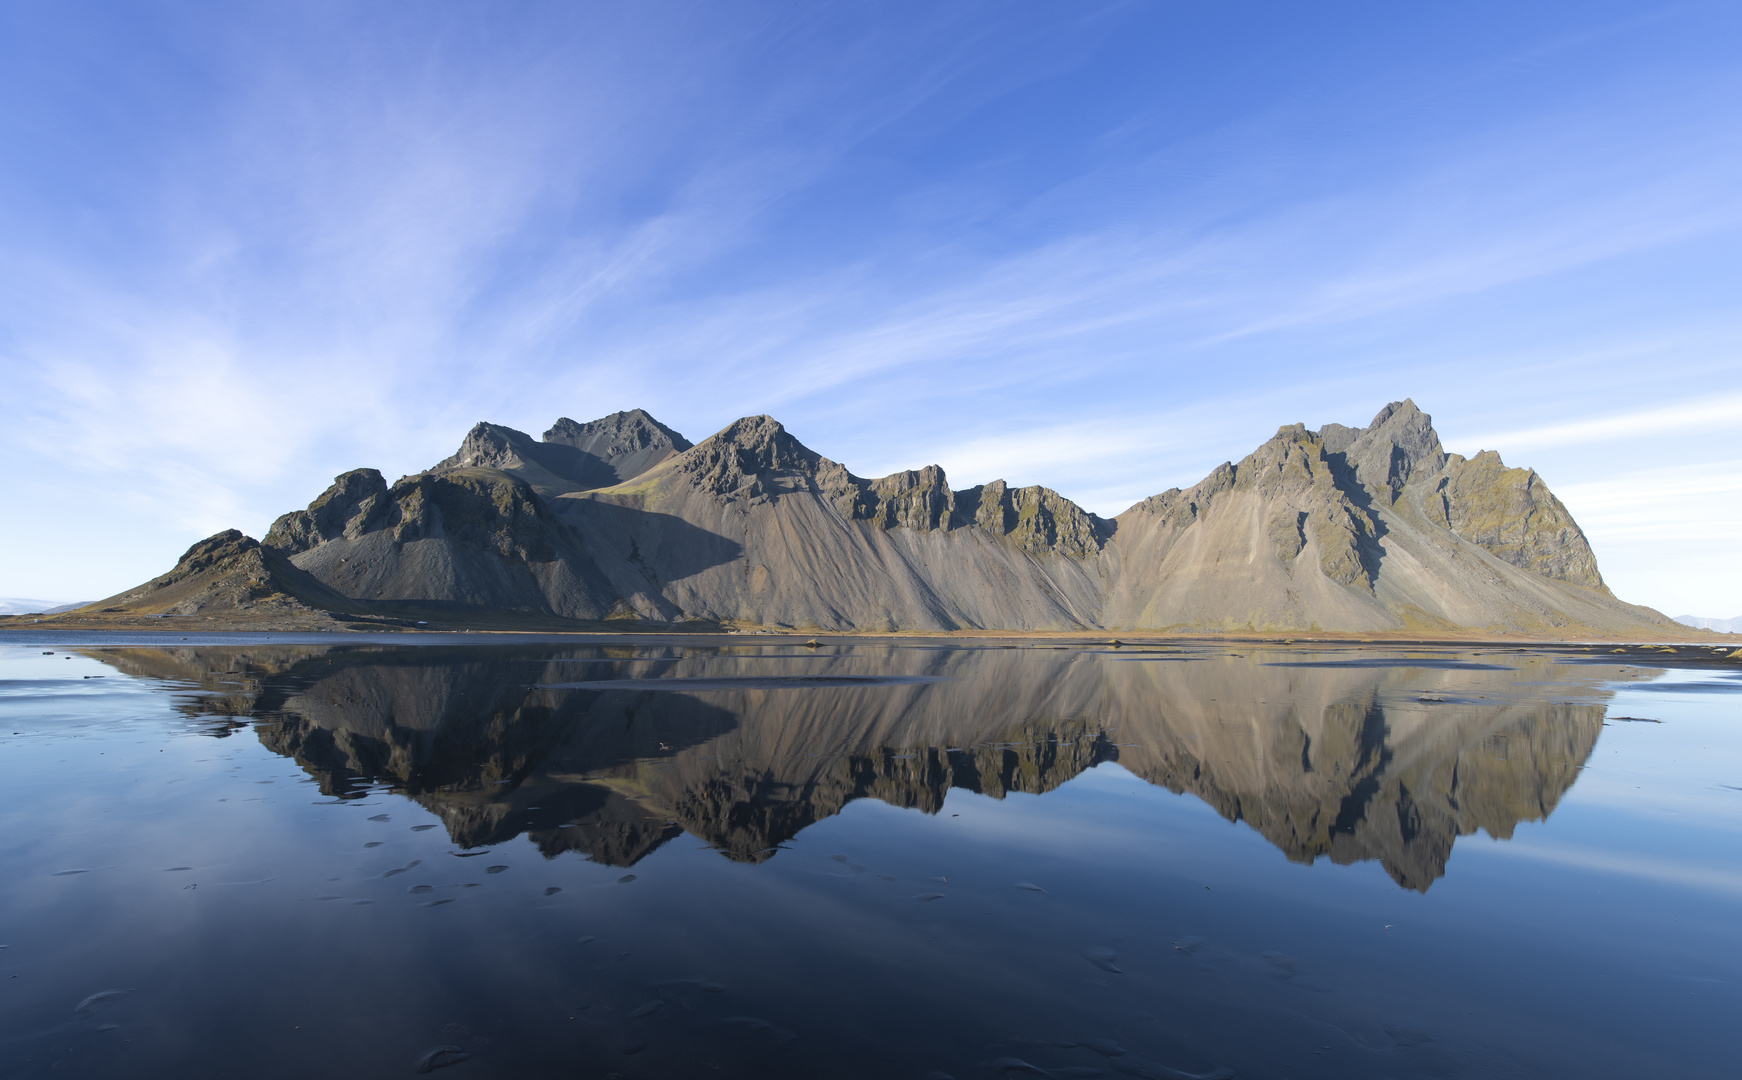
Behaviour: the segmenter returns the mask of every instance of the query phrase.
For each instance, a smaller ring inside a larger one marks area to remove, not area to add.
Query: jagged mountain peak
[[[481,420],[471,428],[454,454],[431,467],[428,472],[437,473],[462,468],[488,468],[505,469],[517,468],[536,456],[536,443],[528,434],[509,427]]]
[[[428,473],[439,474],[467,468],[493,469],[511,473],[544,491],[585,490],[613,486],[632,479],[692,446],[682,435],[665,426],[641,409],[617,413],[583,424],[562,416],[540,441],[517,429],[489,422],[478,422],[468,433],[457,452],[429,469]]]
[[[1364,433],[1357,436],[1342,453],[1356,480],[1375,494],[1394,502],[1413,477],[1431,475],[1444,467],[1446,455],[1429,417],[1408,398],[1388,405],[1379,412]]]
[[[702,442],[729,444],[761,451],[766,448],[776,451],[796,446],[803,454],[816,455],[790,434],[783,424],[768,414],[758,414],[738,418]]]
[[[1468,460],[1451,454],[1420,496],[1421,513],[1429,520],[1486,549],[1501,560],[1549,578],[1608,593],[1587,539],[1571,515],[1532,468],[1508,468],[1495,451],[1481,451]]]
[[[541,441],[501,424],[479,423],[438,467],[388,486],[374,469],[345,473],[308,507],[276,522],[257,559],[193,572],[213,587],[158,582],[152,597],[241,597],[244,607],[270,592],[326,598],[309,606],[424,605],[590,619],[710,620],[824,629],[1060,629],[1437,631],[1460,627],[1537,632],[1660,632],[1676,624],[1608,595],[1584,535],[1534,471],[1508,467],[1489,451],[1469,459],[1445,453],[1428,415],[1407,399],[1387,404],[1366,427],[1286,425],[1238,463],[1224,463],[1188,490],[1171,489],[1106,522],[1050,489],[995,481],[956,491],[936,464],[867,480],[812,450],[768,414],[741,417],[694,446],[638,409],[583,424],[560,418]]]
[[[1038,557],[1059,554],[1082,559],[1098,551],[1114,531],[1114,523],[1096,517],[1053,490],[1040,486],[1014,487],[1000,480],[952,492],[942,466],[931,465],[875,479],[862,478],[808,448],[769,415],[740,418],[683,455],[680,466],[698,487],[718,497],[759,499],[812,490],[831,504],[846,520],[869,522],[885,530],[904,529],[920,533],[949,532],[972,527]]]
[[[567,417],[560,417],[543,435],[543,442],[563,444],[596,453],[603,449],[606,456],[621,456],[664,446],[679,452],[689,450],[693,445],[678,432],[660,422],[644,410],[636,408],[584,423],[579,423]]]
[[[718,495],[747,491],[767,474],[786,473],[814,474],[824,470],[840,473],[839,480],[845,482],[849,478],[844,468],[809,449],[770,416],[764,414],[739,418],[684,453],[679,467],[693,478],[698,485]]]
[[[380,472],[370,468],[360,468],[340,474],[329,488],[314,500],[306,510],[288,513],[275,520],[265,539],[266,545],[288,554],[310,549],[321,543],[347,535],[357,536],[379,522],[386,513],[390,499],[388,486]]]

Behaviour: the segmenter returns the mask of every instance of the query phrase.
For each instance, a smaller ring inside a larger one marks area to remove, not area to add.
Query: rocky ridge
[[[1533,470],[1507,467],[1488,450],[1469,458],[1446,452],[1426,415],[1407,400],[1386,406],[1367,427],[1288,425],[1242,461],[1222,464],[1195,487],[1156,494],[1108,521],[1048,489],[995,482],[954,490],[938,465],[867,480],[807,448],[770,416],[744,417],[695,445],[638,409],[584,424],[561,418],[539,439],[500,425],[478,423],[453,456],[390,485],[372,468],[344,473],[307,507],[277,520],[247,567],[219,568],[194,550],[166,576],[98,605],[128,612],[186,607],[256,613],[283,602],[367,615],[717,623],[831,630],[1445,631],[1464,628],[1540,634],[1660,634],[1681,629],[1660,614],[1613,598],[1579,526]],[[228,581],[189,586],[194,575]],[[203,541],[228,551],[238,539]]]

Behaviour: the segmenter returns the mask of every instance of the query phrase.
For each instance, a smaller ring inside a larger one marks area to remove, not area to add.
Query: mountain
[[[1723,619],[1686,615],[1676,616],[1674,621],[1690,627],[1726,633],[1742,633],[1742,617]]]
[[[73,602],[69,603],[21,598],[0,598],[0,615],[37,614],[54,614],[71,610],[86,605],[88,601]]]
[[[259,624],[331,617],[524,626],[600,620],[746,625],[823,630],[1075,630],[1440,632],[1466,628],[1545,635],[1686,633],[1660,613],[1618,601],[1605,586],[1585,535],[1538,475],[1485,451],[1469,458],[1445,452],[1428,416],[1408,400],[1385,407],[1367,427],[1288,425],[1241,462],[1222,464],[1194,488],[1156,494],[1111,520],[1088,513],[1053,490],[995,482],[953,490],[937,465],[867,480],[806,447],[769,416],[741,418],[695,446],[639,409],[583,424],[562,418],[539,440],[501,425],[477,424],[453,456],[390,485],[372,468],[344,473],[306,509],[281,516],[261,543],[231,532],[198,543],[170,573],[99,605],[109,615],[171,614]]]
[[[1242,656],[1219,650],[854,647],[799,656],[756,650],[507,647],[446,649],[365,647],[338,650],[285,646],[98,650],[89,655],[124,672],[188,688],[181,706],[192,722],[227,736],[240,716],[262,719],[255,736],[311,774],[326,797],[361,798],[387,784],[436,814],[459,846],[500,844],[525,833],[548,858],[570,851],[626,867],[686,831],[735,861],[764,863],[803,829],[864,797],[937,815],[954,789],[987,795],[1044,794],[1099,764],[1112,761],[1150,783],[1199,798],[1231,822],[1245,822],[1292,861],[1378,862],[1399,886],[1424,892],[1443,874],[1456,840],[1477,832],[1508,840],[1519,822],[1546,819],[1588,760],[1605,722],[1607,690],[1591,701],[1545,700],[1541,687],[1628,676],[1626,667],[1535,652],[1508,653],[1504,665],[1439,657],[1433,667],[1357,662],[1279,647]],[[808,676],[926,675],[937,682],[805,689],[686,689],[686,681],[768,669]],[[632,690],[598,689],[612,679],[637,680]],[[649,678],[680,692],[646,693]]]
[[[597,488],[625,482],[678,453],[691,449],[691,443],[638,408],[584,424],[560,417],[538,443],[516,430],[487,423],[477,423],[454,455],[435,466],[431,473],[448,473],[468,467],[512,471],[538,488],[558,491]]]

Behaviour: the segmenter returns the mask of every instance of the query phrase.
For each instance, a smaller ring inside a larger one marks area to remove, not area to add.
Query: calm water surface
[[[1513,649],[824,647],[318,646],[271,643],[117,648],[0,644],[0,1076],[442,1077],[1265,1078],[1735,1076],[1742,982],[1742,671],[1644,668]]]

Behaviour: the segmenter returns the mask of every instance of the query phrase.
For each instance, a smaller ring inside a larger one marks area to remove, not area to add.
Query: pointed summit
[[[693,445],[678,432],[660,422],[644,410],[637,408],[612,414],[586,423],[579,423],[567,417],[560,417],[543,436],[543,441],[561,443],[589,450],[588,440],[607,436],[613,444],[626,447],[645,448],[661,444],[673,446],[680,451],[689,449]]]
[[[522,468],[528,464],[540,464],[537,443],[526,433],[501,425],[479,421],[467,434],[454,454],[427,470],[435,474],[465,468],[490,468],[504,470]]]
[[[763,481],[775,473],[815,473],[827,466],[845,476],[845,470],[802,444],[777,421],[765,414],[738,419],[685,453],[681,467],[694,478],[698,485],[719,495],[735,493],[760,494],[768,487]]]
[[[565,417],[559,418],[543,436],[544,444],[568,447],[587,455],[602,466],[590,478],[597,479],[608,474],[610,478],[592,486],[609,486],[633,479],[675,454],[690,450],[693,445],[679,433],[663,424],[640,408],[616,413],[584,424]]]
[[[1407,398],[1384,406],[1364,431],[1331,424],[1320,430],[1327,454],[1340,454],[1354,481],[1388,504],[1394,502],[1413,477],[1432,475],[1445,466],[1446,456],[1428,415]]]
[[[522,431],[482,421],[473,427],[456,453],[428,470],[433,474],[469,468],[493,469],[514,474],[542,489],[592,489],[624,483],[691,446],[686,439],[638,408],[582,424],[560,417],[540,442]]]
[[[443,611],[495,612],[505,618],[626,619],[782,626],[808,632],[899,629],[1441,632],[1464,628],[1552,635],[1678,631],[1660,614],[1618,602],[1604,586],[1589,545],[1571,516],[1531,469],[1508,468],[1491,452],[1468,459],[1445,451],[1428,415],[1407,398],[1385,406],[1366,427],[1286,425],[1252,453],[1185,490],[1171,489],[1106,522],[1049,489],[993,482],[955,491],[936,465],[868,480],[810,449],[768,415],[741,417],[695,446],[639,409],[583,424],[560,418],[541,441],[511,428],[483,422],[436,468],[389,485],[372,469],[343,474],[310,508],[280,518],[262,545],[179,570],[191,583],[149,600],[253,610],[327,589],[325,605],[405,617]],[[229,552],[239,538],[221,538],[214,549]]]

